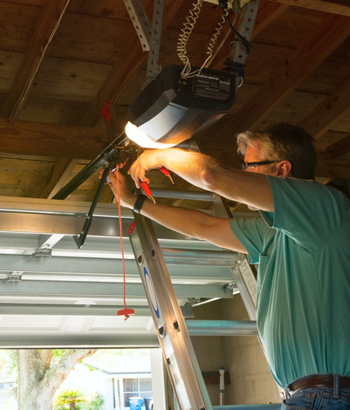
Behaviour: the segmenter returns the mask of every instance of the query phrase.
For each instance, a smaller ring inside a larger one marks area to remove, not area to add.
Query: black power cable
[[[219,4],[222,10],[225,20],[229,26],[231,30],[235,35],[237,38],[234,39],[231,43],[231,48],[233,47],[233,43],[238,42],[240,42],[245,48],[248,55],[249,55],[250,51],[251,51],[252,47],[251,43],[242,36],[235,28],[228,17],[226,12],[225,12],[228,6],[228,4],[227,0],[219,0]]]

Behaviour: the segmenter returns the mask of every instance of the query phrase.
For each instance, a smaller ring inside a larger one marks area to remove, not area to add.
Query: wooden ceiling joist
[[[68,158],[60,157],[55,162],[51,170],[39,188],[36,194],[37,198],[46,198],[50,199],[64,186],[66,182],[73,170],[78,160]]]
[[[330,15],[326,15],[321,24],[314,32],[314,35],[298,47],[285,62],[285,64],[255,93],[251,99],[247,101],[237,113],[233,115],[219,135],[220,140],[231,137],[233,131],[241,131],[254,128],[262,122],[280,103],[285,98],[301,84],[319,64],[325,60],[338,47],[350,36],[350,29],[349,18],[341,16]]]
[[[310,112],[298,125],[299,126],[307,131],[317,140],[342,118],[346,115],[350,113],[350,76],[337,90],[327,97]]]
[[[30,121],[16,120],[12,120],[0,118],[0,151],[19,154],[27,154],[47,156],[68,157],[66,158],[93,159],[98,155],[108,141],[106,130],[86,127],[76,127],[67,125],[43,123]]]
[[[345,16],[350,16],[350,10],[349,5],[347,0],[334,0],[330,1],[324,0],[270,0],[270,1],[284,4],[288,5],[292,5],[296,6],[325,12]]]
[[[46,2],[46,4],[26,52],[22,60],[4,104],[1,109],[0,116],[10,118],[16,118],[27,98],[41,64],[46,54],[46,52],[58,28],[62,18],[71,0],[56,0]]]
[[[349,158],[350,148],[350,135],[347,136],[341,140],[333,144],[327,148],[326,152],[331,155],[332,158],[342,158],[346,156]]]

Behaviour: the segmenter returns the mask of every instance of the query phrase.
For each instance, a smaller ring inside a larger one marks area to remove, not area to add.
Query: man
[[[211,242],[219,246],[248,254],[251,263],[258,264],[257,325],[273,377],[285,391],[285,399],[281,409],[350,409],[350,200],[340,192],[314,181],[316,158],[312,137],[303,130],[287,124],[277,124],[254,133],[248,132],[238,135],[238,150],[244,154],[244,171],[224,168],[216,161],[202,154],[175,149],[145,151],[132,165],[129,172],[138,188],[141,180],[149,182],[145,174],[147,170],[163,166],[196,186],[216,193],[228,199],[246,204],[251,208],[259,210],[261,216],[254,218],[220,219],[198,211],[151,203],[143,196],[136,197],[126,189],[123,180],[120,189],[121,204],[138,212],[176,231]],[[116,194],[116,183],[114,174],[110,173],[111,188]]]

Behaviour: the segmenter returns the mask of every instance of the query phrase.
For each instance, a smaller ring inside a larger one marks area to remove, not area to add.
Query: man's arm
[[[146,200],[143,205],[141,210],[141,214],[149,218],[170,229],[195,238],[207,241],[221,247],[239,252],[246,253],[244,246],[240,243],[230,227],[229,219],[220,218],[214,217],[203,212],[199,211],[159,204],[154,204],[150,201]],[[119,175],[119,192],[121,203],[124,207],[132,209],[136,200],[136,196],[127,189],[123,175]],[[110,186],[115,196],[118,196],[116,177],[111,171],[109,175]]]
[[[174,148],[173,149],[146,151],[132,164],[129,173],[134,180],[137,187],[139,187],[139,180],[150,182],[144,173],[148,170],[162,166],[177,174],[190,183],[196,186],[209,191],[214,192],[224,197],[250,206],[265,211],[272,212],[274,211],[272,194],[269,182],[265,175],[224,168],[215,160],[205,155],[190,151],[186,151]]]

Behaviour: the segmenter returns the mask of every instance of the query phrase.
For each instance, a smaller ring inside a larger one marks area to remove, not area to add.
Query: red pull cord
[[[119,191],[120,193],[119,182],[119,168],[123,167],[127,161],[127,159],[123,164],[119,165],[116,166],[117,193],[118,210],[119,220],[120,237],[121,249],[122,258],[123,276],[123,293],[124,309],[118,311],[118,316],[122,316],[123,315],[125,316],[124,320],[128,320],[129,316],[134,314],[134,310],[132,309],[128,309],[126,303],[126,272],[125,263],[124,248],[122,232],[122,222],[121,213],[120,198]]]

